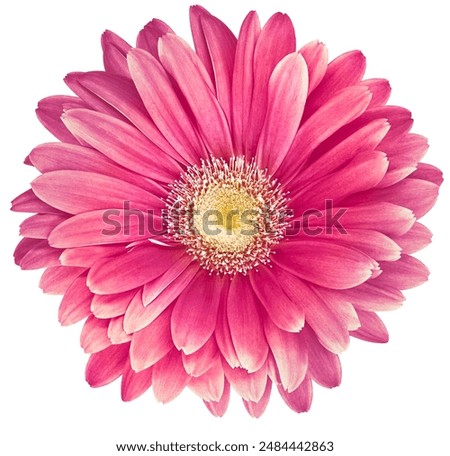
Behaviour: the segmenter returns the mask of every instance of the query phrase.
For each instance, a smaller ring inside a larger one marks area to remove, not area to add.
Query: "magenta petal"
[[[86,278],[87,274],[85,273],[76,278],[69,287],[65,293],[60,305],[58,314],[58,318],[61,324],[65,326],[73,324],[85,318],[90,315],[90,306],[92,301],[93,295],[86,285]]]
[[[246,277],[235,276],[231,282],[227,302],[227,317],[233,345],[241,366],[251,372],[257,371],[264,365],[268,351],[268,346],[265,338],[261,315],[259,309],[259,304]]]
[[[153,366],[153,376],[152,385],[154,394],[157,400],[163,403],[169,402],[178,396],[189,382],[191,378],[185,371],[181,359],[181,353],[174,348],[161,360]]]
[[[307,64],[309,78],[308,94],[312,92],[322,80],[328,65],[328,51],[324,44],[318,41],[312,41],[301,48],[299,51]]]
[[[225,378],[224,390],[222,395],[219,401],[204,401],[205,405],[212,415],[218,417],[222,417],[225,413],[228,407],[230,396],[230,384]]]
[[[372,94],[372,98],[370,103],[369,108],[385,105],[389,98],[390,97],[391,89],[389,82],[386,79],[374,78],[372,79],[367,79],[362,81],[361,84],[367,86]]]
[[[170,322],[172,311],[171,307],[165,311],[157,318],[147,326],[133,334],[130,349],[130,360],[133,370],[137,372],[141,371],[153,365],[164,357],[174,346],[171,335],[170,326]]]
[[[80,341],[81,346],[86,353],[94,353],[102,350],[111,345],[111,341],[108,337],[108,333],[109,319],[99,319],[92,315],[90,315],[86,321],[81,332]]]
[[[157,277],[168,270],[173,262],[179,259],[184,254],[184,250],[179,248],[175,249],[153,245],[150,244],[137,247],[121,255],[96,262],[91,268],[88,275],[88,286],[94,293],[101,294],[109,294],[127,291],[142,285],[147,282]]]
[[[17,246],[14,252],[14,259],[15,263],[25,270],[29,270],[55,266],[60,265],[59,257],[60,257],[62,250],[51,247],[46,239],[41,239],[23,238]]]
[[[371,342],[380,343],[385,343],[389,341],[389,336],[386,328],[380,318],[373,312],[369,312],[361,310],[357,310],[359,320],[361,323],[361,327],[354,331],[351,331],[350,334],[354,337]]]
[[[223,363],[225,374],[231,385],[242,398],[248,401],[259,402],[263,396],[265,391],[268,379],[267,376],[267,369],[265,363],[257,372],[249,373],[244,369],[239,367],[235,368],[231,368],[227,363]]]
[[[278,390],[285,403],[293,410],[298,413],[307,412],[311,406],[313,390],[312,385],[311,379],[308,375],[302,383],[293,392],[289,392],[284,389],[282,385],[278,385]]]
[[[174,33],[172,29],[164,22],[158,19],[154,19],[144,26],[144,27],[139,33],[137,38],[136,47],[144,49],[158,59],[158,44],[159,38],[167,33]]]
[[[26,220],[20,224],[20,235],[25,237],[37,239],[47,239],[52,230],[58,225],[68,218],[66,216],[58,214],[36,214],[26,219]]]
[[[417,168],[410,176],[411,178],[424,180],[432,183],[439,187],[443,181],[443,174],[441,170],[432,165],[425,163],[418,163]]]
[[[297,334],[290,333],[282,330],[272,323],[270,319],[266,318],[264,322],[265,333],[271,350],[277,365],[283,387],[289,391],[295,390],[303,380],[307,372],[308,358],[307,350],[302,338]]]
[[[432,234],[430,230],[420,223],[419,222],[415,222],[411,229],[405,233],[400,236],[392,238],[401,248],[403,253],[408,254],[414,253],[420,250],[426,246],[431,243]]]
[[[103,58],[104,66],[106,71],[126,77],[130,77],[128,70],[126,59],[126,55],[131,48],[131,46],[121,38],[112,32],[107,30],[103,33],[101,41],[103,52]]]
[[[45,203],[36,196],[32,189],[29,189],[17,197],[12,201],[12,205],[11,210],[17,212],[34,212],[44,214],[58,214],[62,215],[63,213],[59,210]]]
[[[133,371],[129,362],[127,362],[123,370],[123,373],[121,385],[121,396],[123,401],[131,401],[135,399],[144,393],[151,386],[152,382],[152,368],[149,368],[137,373]]]
[[[221,361],[218,357],[208,371],[200,376],[192,378],[189,384],[189,388],[205,401],[219,401],[223,394],[225,385],[224,372]]]
[[[187,354],[191,354],[203,346],[213,333],[215,328],[222,284],[222,281],[228,279],[213,278],[204,270],[200,270],[194,279],[179,296],[175,304],[171,320],[171,327],[173,340],[176,347],[180,350]]]
[[[259,418],[263,414],[266,409],[269,402],[272,387],[272,383],[268,378],[266,388],[263,395],[260,400],[256,402],[252,401],[248,401],[244,399],[243,400],[244,405],[249,415],[255,418]]]
[[[353,287],[362,283],[372,276],[374,270],[378,269],[377,263],[366,255],[356,250],[337,244],[312,240],[297,240],[281,244],[280,243],[272,260],[279,266],[297,276],[316,284],[335,289],[344,289]]]
[[[118,345],[113,345],[101,351],[91,355],[87,364],[85,374],[86,380],[91,387],[100,387],[108,384],[114,381],[122,374],[127,362],[129,345],[128,343],[124,344]]]

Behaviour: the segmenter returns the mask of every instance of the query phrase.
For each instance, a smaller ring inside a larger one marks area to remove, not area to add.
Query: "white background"
[[[178,34],[189,39],[188,1],[84,1],[29,1],[2,3],[0,31],[2,47],[1,82],[1,256],[1,404],[0,453],[7,455],[115,455],[115,443],[222,441],[257,445],[260,440],[298,441],[302,440],[335,441],[335,455],[361,455],[448,454],[449,364],[448,219],[449,190],[444,183],[436,209],[424,219],[435,235],[433,244],[419,256],[433,272],[428,283],[408,293],[404,308],[383,316],[392,337],[387,345],[375,345],[353,340],[350,349],[342,356],[343,384],[333,391],[315,387],[312,411],[299,416],[286,407],[277,394],[273,394],[265,415],[258,420],[248,417],[238,397],[233,393],[229,412],[221,419],[212,417],[197,397],[187,391],[169,405],[158,404],[150,391],[133,403],[121,403],[119,381],[100,389],[91,389],[84,380],[84,368],[87,358],[79,346],[80,324],[62,329],[57,322],[58,297],[44,296],[38,287],[40,272],[21,271],[12,262],[12,252],[18,239],[18,225],[24,216],[9,212],[9,201],[27,188],[35,173],[21,162],[36,144],[52,140],[33,115],[38,100],[50,94],[69,93],[62,80],[67,72],[101,69],[100,35],[106,28],[114,31],[133,44],[139,29],[154,16],[167,21]],[[388,77],[394,90],[390,102],[410,108],[416,121],[413,130],[430,138],[431,149],[425,160],[449,171],[449,40],[447,14],[441,1],[288,1],[203,1],[203,5],[225,21],[236,34],[248,10],[257,9],[263,23],[276,11],[287,12],[295,23],[299,45],[318,38],[328,46],[331,58],[350,49],[362,49],[368,60],[367,77]]]

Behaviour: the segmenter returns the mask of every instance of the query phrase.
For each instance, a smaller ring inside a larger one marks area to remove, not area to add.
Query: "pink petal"
[[[85,374],[86,380],[91,387],[98,387],[106,385],[114,381],[122,374],[127,363],[129,344],[125,344],[117,345],[113,345],[101,351],[91,355],[87,364]]]
[[[145,50],[157,58],[158,56],[158,42],[160,37],[168,33],[174,33],[172,29],[168,25],[162,21],[158,19],[154,19],[144,26],[144,27],[139,33],[137,38],[136,47],[141,48]]]
[[[119,254],[126,253],[126,245],[102,245],[100,246],[88,246],[84,247],[68,248],[64,250],[60,257],[61,263],[66,266],[89,267],[89,268],[98,261],[105,258],[115,256]]]
[[[259,304],[246,277],[242,277],[238,275],[233,278],[230,285],[227,302],[227,317],[233,346],[242,367],[250,372],[258,371],[264,365],[268,351],[268,346],[265,337],[262,321],[262,317],[258,308]]]
[[[151,304],[144,306],[141,294],[132,301],[127,309],[125,316],[125,327],[127,332],[131,333],[143,328],[149,324],[169,306],[173,303],[195,276],[199,269],[198,263],[193,262],[172,282],[169,284]]]
[[[268,378],[266,388],[262,397],[258,402],[243,400],[244,405],[249,415],[255,418],[259,418],[263,414],[266,409],[269,402],[271,391],[272,386],[272,382]]]
[[[419,163],[416,170],[409,176],[412,178],[425,180],[429,182],[433,183],[437,186],[441,185],[443,181],[443,174],[441,170],[432,165],[424,163]]]
[[[108,336],[109,319],[99,319],[92,315],[91,314],[85,322],[81,332],[80,341],[81,346],[86,353],[93,353],[98,352],[110,346],[111,342]]]
[[[233,148],[229,129],[225,115],[219,103],[210,89],[209,78],[198,57],[183,40],[175,35],[170,34],[162,37],[159,42],[159,53],[162,64],[168,73],[172,76],[179,86],[187,101],[197,122],[198,127],[205,143],[212,154],[218,156],[231,157]],[[186,78],[185,74],[189,74],[189,78]]]
[[[143,212],[139,210],[119,209],[114,209],[110,208],[78,214],[58,225],[51,233],[49,237],[49,242],[52,247],[68,248],[97,245],[128,243],[135,241],[159,237],[164,233],[160,217],[155,215],[149,211]]]
[[[153,367],[153,391],[157,400],[163,403],[169,402],[177,397],[189,382],[191,378],[185,371],[181,359],[181,353],[174,348]]]
[[[259,402],[263,396],[265,391],[268,379],[267,376],[267,369],[265,363],[257,372],[249,373],[244,369],[239,367],[235,368],[231,368],[226,362],[223,365],[226,376],[231,385],[242,398],[248,401]]]
[[[184,367],[187,373],[195,377],[198,377],[202,375],[212,367],[212,366],[219,357],[220,352],[214,337],[212,336],[200,349],[193,353],[188,355],[182,352],[182,359]]]
[[[20,235],[26,237],[37,239],[47,239],[52,230],[59,224],[68,218],[66,216],[58,214],[37,214],[28,218],[20,224]]]
[[[361,327],[354,331],[351,331],[350,334],[354,337],[371,342],[380,343],[385,343],[389,341],[389,336],[386,328],[380,318],[373,312],[369,312],[361,310],[357,310],[359,320],[361,323]]]
[[[151,386],[152,382],[152,367],[137,373],[133,371],[129,362],[127,362],[123,370],[123,373],[121,385],[121,396],[123,401],[131,401],[142,395]]]
[[[121,38],[112,32],[107,30],[103,33],[101,41],[103,52],[103,59],[105,70],[108,72],[130,78],[127,65],[126,56],[131,48],[131,46]]]
[[[291,147],[277,174],[282,178],[284,182],[288,182],[298,172],[314,150],[318,146],[343,126],[347,124],[359,116],[366,108],[370,99],[370,93],[367,88],[355,86],[343,90],[324,104],[306,121],[302,125],[298,131]],[[329,121],[333,118],[333,122]]]
[[[265,333],[271,350],[275,359],[282,383],[284,388],[289,391],[295,390],[303,380],[307,371],[308,359],[307,350],[301,337],[297,334],[290,333],[282,330],[273,324],[269,318],[265,318],[264,325]]]
[[[340,91],[348,87],[353,86],[360,82],[364,74],[366,66],[366,61],[364,55],[359,51],[351,51],[340,55],[329,64],[325,74],[320,83],[312,94],[308,98],[308,102],[305,111],[306,118],[308,117],[326,103]]]
[[[209,370],[205,373],[198,377],[193,377],[189,384],[189,388],[202,399],[206,401],[219,401],[222,396],[224,391],[225,381],[224,372],[221,361],[218,357]]]
[[[31,188],[17,197],[12,201],[12,205],[11,210],[17,212],[35,212],[43,214],[58,214],[62,215],[63,213],[57,209],[45,203],[38,198],[35,194]]]
[[[122,315],[111,319],[109,323],[108,330],[108,337],[113,344],[121,344],[132,340],[132,335],[127,334],[124,329],[123,320],[124,322],[124,316]]]
[[[317,340],[315,336],[309,328],[305,327],[302,333],[304,335],[308,349],[309,369],[308,371],[314,381],[326,388],[332,388],[338,386],[341,381],[341,366],[338,355],[332,353],[322,346]]]
[[[246,138],[245,146],[248,156],[252,156],[257,146],[260,133],[262,129],[266,113],[268,98],[267,93],[270,76],[280,60],[287,55],[295,51],[296,46],[295,37],[295,33],[292,22],[288,16],[280,13],[276,13],[267,21],[258,37],[255,48],[253,64],[254,78],[254,84],[251,108],[247,130],[244,134]]]
[[[328,65],[328,51],[324,44],[318,41],[312,41],[302,47],[299,51],[305,60],[308,70],[309,79],[308,94],[312,92],[322,80]]]
[[[92,301],[93,295],[87,287],[86,284],[86,279],[87,273],[84,273],[76,278],[69,287],[65,293],[60,305],[58,313],[58,318],[61,325],[66,326],[70,325],[82,320],[90,315],[90,306]]]
[[[44,99],[39,102],[36,114],[43,126],[59,140],[66,143],[79,144],[79,142],[67,128],[64,124],[61,119],[62,114],[68,109],[79,108],[83,108],[87,107],[85,103],[77,97],[67,96],[52,96]]]
[[[136,294],[136,290],[130,290],[130,291],[108,295],[94,295],[91,306],[91,310],[94,315],[99,318],[113,318],[124,314],[131,301]]]
[[[228,407],[230,396],[230,384],[225,378],[224,391],[219,401],[204,401],[205,405],[212,415],[218,417],[222,417],[225,413]]]
[[[302,308],[289,298],[284,292],[283,287],[279,286],[277,279],[268,268],[264,266],[260,266],[257,272],[251,270],[249,276],[250,282],[256,295],[266,310],[271,320],[282,330],[290,332],[299,332],[304,324],[304,314]]]
[[[429,270],[421,261],[409,255],[403,254],[400,259],[394,262],[380,262],[382,273],[376,280],[377,285],[389,286],[403,290],[415,287],[420,285],[428,280]]]
[[[302,56],[296,53],[286,55],[277,65],[270,78],[268,85],[268,92],[267,111],[256,153],[257,161],[259,168],[268,168],[270,174],[274,173],[279,167],[289,150],[299,127],[308,91],[308,69]]]
[[[49,245],[46,239],[40,239],[24,238],[18,244],[14,252],[14,257],[15,263],[25,270],[31,270],[60,265],[59,257],[62,251],[54,248]]]
[[[260,26],[257,13],[252,10],[247,16],[242,24],[237,44],[232,82],[232,103],[233,113],[232,118],[233,134],[233,138],[236,150],[236,155],[244,154],[245,150],[244,146],[246,139],[247,124],[249,123],[254,81],[254,68],[253,64],[255,47],[260,33]]]
[[[389,83],[386,79],[376,78],[362,80],[360,84],[367,86],[372,94],[372,98],[370,103],[369,108],[385,105],[389,98],[391,93],[391,87]]]
[[[162,314],[147,326],[133,334],[130,349],[130,359],[131,365],[134,371],[138,372],[152,366],[164,357],[174,346],[171,335],[170,325],[170,321],[172,313],[172,307],[165,310]]]
[[[277,265],[297,276],[316,284],[335,289],[344,289],[353,287],[362,283],[372,276],[373,272],[379,267],[370,257],[356,250],[338,244],[309,240],[297,240],[280,244],[277,248],[273,260]]]
[[[155,145],[135,127],[105,114],[81,109],[72,109],[62,117],[65,124],[73,134],[101,152],[115,162],[130,170],[162,182],[172,182],[182,170],[175,161],[168,156],[161,160],[161,154],[165,155],[163,151]]]
[[[40,288],[46,293],[51,294],[64,294],[68,288],[78,276],[84,272],[85,268],[62,266],[53,266],[46,269],[42,275],[39,284]]]
[[[34,180],[31,184],[34,192],[44,201],[63,211],[73,214],[101,209],[122,208],[125,202],[129,203],[131,208],[140,210],[145,212],[151,209],[160,208],[162,204],[161,200],[148,192],[118,179],[99,174],[82,171],[66,171],[62,170],[45,173]],[[106,187],[109,192],[104,192]]]
[[[430,230],[420,223],[416,221],[409,231],[400,236],[392,238],[401,248],[403,253],[408,254],[414,253],[422,249],[431,243],[432,234]]]
[[[180,156],[187,157],[191,163],[197,162],[199,157],[205,156],[204,148],[192,123],[177,95],[167,74],[157,59],[143,50],[136,49],[129,52],[128,59],[130,71],[137,89],[148,112],[160,131]]]
[[[310,410],[312,399],[313,391],[311,379],[308,375],[301,384],[297,388],[297,389],[291,392],[286,391],[282,386],[283,385],[278,385],[278,390],[285,403],[293,410],[298,413],[306,412]]]
[[[180,248],[175,249],[153,245],[149,244],[132,249],[126,253],[121,255],[96,262],[90,269],[87,282],[89,287],[94,293],[101,294],[107,294],[118,293],[136,288],[166,272],[171,266],[176,261],[184,254],[184,250]]]
[[[377,106],[379,107],[370,108],[348,127],[353,129],[358,128],[375,119],[383,119],[387,120],[391,127],[389,131],[380,146],[380,150],[383,150],[383,142],[390,143],[388,142],[408,132],[410,129],[413,123],[411,116],[411,112],[402,107],[394,106]]]
[[[171,321],[171,326],[173,341],[177,348],[187,354],[191,354],[203,346],[213,333],[215,328],[222,284],[223,280],[228,280],[217,277],[210,276],[207,271],[202,269],[188,286],[184,290],[180,295],[175,303]]]

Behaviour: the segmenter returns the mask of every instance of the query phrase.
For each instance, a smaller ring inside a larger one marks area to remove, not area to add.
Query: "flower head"
[[[259,417],[266,409],[273,384],[289,407],[300,413],[311,406],[312,381],[329,388],[339,385],[342,374],[338,355],[347,348],[351,336],[373,342],[387,342],[388,334],[376,312],[398,307],[404,299],[401,290],[419,285],[427,279],[428,269],[411,254],[429,244],[432,235],[418,220],[433,207],[443,177],[437,168],[420,162],[428,147],[426,138],[410,132],[413,122],[407,109],[387,105],[391,87],[385,79],[364,79],[365,59],[359,51],[348,52],[329,62],[326,46],[314,41],[297,50],[293,26],[288,16],[275,13],[262,28],[254,11],[244,19],[238,38],[219,20],[200,6],[191,7],[191,22],[195,51],[160,20],[153,19],[139,34],[134,48],[110,31],[102,36],[105,71],[69,74],[65,81],[76,96],[52,96],[39,102],[37,117],[59,141],[37,146],[25,160],[42,174],[33,181],[30,189],[13,200],[13,210],[36,213],[21,224],[22,239],[15,250],[15,262],[25,269],[45,268],[40,285],[45,292],[63,294],[58,317],[64,326],[84,320],[80,344],[90,356],[85,375],[91,387],[103,386],[122,376],[122,399],[129,402],[151,387],[158,401],[171,402],[186,386],[199,396],[214,415],[224,415],[232,388],[240,395],[249,414]]]

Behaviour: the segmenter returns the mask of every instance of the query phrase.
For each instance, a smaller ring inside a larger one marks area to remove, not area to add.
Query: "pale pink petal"
[[[108,336],[109,319],[99,319],[92,315],[90,315],[85,322],[80,337],[80,345],[86,353],[93,353],[98,352],[110,346],[111,342]]]
[[[233,155],[233,149],[229,126],[225,115],[219,103],[210,89],[209,77],[198,57],[182,39],[172,34],[168,34],[162,37],[159,42],[159,53],[161,61],[165,69],[176,81],[187,101],[196,120],[200,132],[210,153],[216,156],[229,157]]]
[[[392,238],[401,248],[403,253],[408,254],[414,253],[422,249],[431,243],[432,234],[430,230],[420,223],[416,221],[410,230],[400,236]]]
[[[328,67],[328,51],[325,45],[318,41],[313,41],[301,47],[299,51],[307,64],[309,78],[308,94],[312,92],[322,80]]]
[[[271,350],[275,359],[283,386],[286,390],[291,391],[295,390],[303,380],[307,372],[308,358],[307,350],[303,340],[299,334],[289,333],[278,328],[269,318],[265,318],[264,323],[265,333]]]
[[[385,326],[379,317],[373,312],[369,312],[361,310],[357,310],[359,320],[361,323],[361,327],[354,331],[351,331],[350,334],[354,337],[371,342],[380,343],[384,343],[388,342],[389,338],[387,330]]]
[[[255,47],[260,33],[260,26],[258,17],[256,12],[252,11],[247,16],[242,24],[237,43],[232,82],[232,103],[233,113],[232,117],[233,135],[234,144],[236,149],[236,155],[244,155],[245,151],[245,146],[247,126],[249,121],[254,80],[253,76],[254,72],[254,68],[253,64]]]
[[[403,290],[418,286],[428,280],[429,270],[421,261],[409,255],[403,254],[400,259],[394,262],[380,262],[380,267],[382,271],[381,275],[373,281],[378,285],[389,286]]]
[[[335,289],[344,289],[353,287],[362,283],[372,276],[374,270],[378,269],[377,263],[366,255],[356,250],[337,244],[312,240],[297,240],[280,244],[277,248],[273,260],[277,265],[297,276],[316,284]]]
[[[182,359],[184,367],[187,373],[195,377],[199,377],[209,370],[219,357],[220,352],[215,339],[213,335],[200,349],[193,353],[188,355],[182,352]]]
[[[199,265],[194,261],[172,282],[170,283],[150,305],[145,306],[143,302],[141,293],[131,302],[125,314],[125,327],[127,332],[131,333],[143,328],[150,323],[168,307],[173,303],[195,276],[199,269]]]
[[[128,64],[136,87],[148,112],[158,128],[167,140],[180,155],[189,158],[190,163],[195,163],[199,157],[205,156],[204,147],[199,139],[195,128],[178,97],[166,72],[157,59],[143,50],[135,49],[128,54]]]
[[[73,134],[104,154],[112,160],[130,170],[165,183],[173,181],[181,171],[177,162],[168,156],[137,129],[133,126],[105,114],[82,109],[72,109],[62,117],[65,124]],[[161,155],[166,157],[161,161]]]
[[[228,407],[230,396],[230,384],[225,378],[224,390],[222,396],[219,401],[204,401],[205,405],[212,415],[218,417],[222,417],[225,413]]]
[[[124,254],[96,262],[91,268],[88,275],[88,286],[94,293],[101,294],[107,294],[118,293],[136,288],[166,272],[174,262],[184,254],[184,250],[180,248],[169,248],[150,244],[141,246],[135,248]]]
[[[163,403],[169,402],[177,397],[189,382],[191,378],[185,371],[181,359],[181,354],[177,349],[173,348],[164,358],[154,365],[153,370],[152,388],[156,399]]]
[[[126,60],[126,56],[131,47],[128,43],[114,33],[108,30],[103,33],[101,40],[101,43],[103,51],[103,61],[105,69],[108,72],[130,78]]]
[[[225,379],[224,372],[221,361],[218,357],[208,371],[200,376],[192,378],[189,384],[189,388],[202,399],[206,401],[211,401],[218,402],[224,393]]]
[[[258,371],[251,373],[248,372],[244,369],[239,367],[231,368],[227,363],[223,363],[225,374],[231,385],[242,398],[248,401],[259,402],[263,396],[265,391],[268,379],[267,376],[267,369],[265,363]]]
[[[302,333],[306,341],[308,349],[308,353],[309,367],[308,371],[314,381],[324,387],[331,388],[338,386],[341,381],[341,366],[338,355],[330,352],[319,343],[314,334],[308,327],[305,327]]]
[[[308,375],[304,380],[301,385],[299,385],[295,391],[289,392],[284,389],[282,385],[278,385],[278,390],[285,403],[293,410],[298,413],[307,412],[311,407],[313,391],[311,379]]]
[[[127,201],[132,209],[138,209],[145,212],[151,209],[159,208],[163,205],[160,199],[144,190],[118,179],[95,173],[82,171],[62,170],[46,173],[36,178],[32,183],[33,190],[39,198],[61,210],[73,214],[101,209],[122,208]],[[103,191],[108,187],[108,192]]]
[[[86,285],[86,279],[87,273],[83,273],[73,281],[66,291],[59,307],[58,316],[59,322],[64,326],[70,325],[82,320],[90,315],[90,307],[93,297],[93,295]]]
[[[68,109],[79,108],[84,108],[88,106],[83,101],[76,97],[68,96],[51,96],[40,101],[36,110],[36,115],[45,128],[51,132],[58,140],[67,143],[79,144],[79,142],[63,123],[61,119],[62,114]]]
[[[136,294],[136,290],[130,290],[130,291],[108,295],[94,295],[91,305],[91,310],[94,315],[99,318],[113,318],[124,314],[131,301]]]
[[[159,38],[167,33],[174,33],[172,29],[164,22],[158,19],[154,19],[147,23],[144,27],[139,33],[137,39],[136,43],[136,47],[141,48],[152,54],[156,59],[158,56],[158,44]]]
[[[108,337],[113,344],[121,344],[132,340],[132,335],[127,334],[124,329],[123,320],[124,322],[124,316],[122,315],[111,319],[109,323],[108,330]]]
[[[202,269],[188,286],[184,290],[180,295],[174,305],[171,321],[172,338],[174,343],[177,348],[187,354],[191,354],[196,351],[204,345],[213,333],[215,328],[222,284],[228,278],[211,277],[208,272]]]
[[[52,230],[58,225],[68,218],[66,216],[58,214],[37,214],[28,218],[20,224],[20,235],[25,237],[37,239],[47,239]]]
[[[245,148],[247,157],[253,156],[258,142],[260,133],[262,129],[266,113],[268,98],[268,86],[270,77],[273,71],[280,60],[288,54],[294,52],[296,47],[295,32],[290,18],[286,15],[279,13],[275,13],[267,22],[262,29],[258,37],[254,51],[253,64],[253,88],[252,101],[248,125],[245,134]]]
[[[42,275],[38,286],[46,293],[51,294],[64,294],[68,288],[78,276],[84,272],[86,268],[62,266],[53,266],[46,269]]]
[[[276,172],[288,152],[291,146],[300,124],[308,91],[308,69],[302,56],[296,52],[284,57],[276,66],[269,80],[268,91],[267,112],[259,140],[256,153],[256,158],[259,168],[268,168],[270,175]]]
[[[361,81],[361,84],[367,86],[372,94],[372,98],[369,105],[369,108],[385,105],[389,98],[391,93],[391,87],[389,83],[386,79],[376,78],[372,78]]]
[[[122,374],[127,363],[129,344],[125,344],[117,345],[113,345],[101,351],[91,355],[87,364],[85,374],[86,380],[91,387],[98,387],[106,385],[114,381]]]
[[[137,373],[132,370],[129,360],[125,365],[123,372],[122,380],[121,385],[121,396],[123,401],[131,401],[142,395],[144,392],[148,390],[152,383],[152,368],[149,368]]]
[[[304,313],[301,307],[297,303],[292,301],[284,292],[283,287],[279,286],[277,279],[268,267],[261,265],[256,273],[253,269],[249,274],[250,282],[255,293],[266,310],[271,320],[282,330],[292,332],[299,332],[303,326],[304,322]]]
[[[172,308],[167,309],[158,317],[146,327],[138,331],[133,333],[130,349],[130,359],[131,365],[134,371],[138,372],[152,366],[164,357],[174,346],[171,335],[170,322],[172,312]]]
[[[252,401],[248,401],[244,399],[243,400],[244,405],[249,415],[255,418],[259,418],[263,414],[267,407],[270,397],[272,386],[272,382],[269,380],[267,380],[266,388],[263,395],[260,400],[256,402]]]
[[[260,370],[264,365],[268,351],[268,346],[265,338],[262,320],[257,299],[247,278],[239,276],[235,276],[231,282],[228,295],[227,304],[227,317],[233,346],[242,367],[250,372],[254,372]]]

